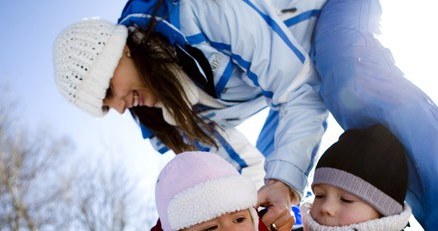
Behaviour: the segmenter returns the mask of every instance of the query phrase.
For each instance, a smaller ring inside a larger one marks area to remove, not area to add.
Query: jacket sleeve
[[[253,145],[249,141],[238,129],[231,127],[225,128],[219,129],[218,134],[216,134],[216,139],[218,142],[219,146],[217,150],[211,150],[216,153],[232,164],[242,175],[251,179],[259,190],[264,184],[263,178],[265,177],[264,164],[265,159],[262,153]]]
[[[197,0],[191,2],[191,14],[196,15],[196,23],[202,35],[206,37],[210,45],[220,51],[230,56],[234,64],[238,65],[246,74],[243,79],[250,85],[259,87],[271,108],[279,112],[279,120],[275,131],[274,150],[268,157],[265,164],[266,168],[266,178],[272,178],[280,180],[286,183],[301,195],[307,183],[307,176],[312,166],[317,147],[325,130],[323,124],[328,114],[318,94],[319,80],[306,52],[296,41],[290,32],[278,17],[271,6],[267,5],[264,0],[248,0],[238,1],[232,0],[210,1]]]

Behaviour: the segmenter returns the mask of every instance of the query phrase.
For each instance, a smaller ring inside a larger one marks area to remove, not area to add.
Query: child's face
[[[255,229],[249,210],[245,210],[229,213],[223,215],[214,219],[192,226],[183,231],[203,231],[222,230],[220,231],[227,230],[231,230],[238,231],[236,230],[247,231],[251,231],[255,230]]]
[[[314,220],[318,222],[319,224],[327,226],[343,226],[366,221],[373,219],[379,218],[380,214],[372,207],[358,197],[339,188],[326,184],[313,185],[313,191],[315,195],[315,199],[311,208],[310,213]]]

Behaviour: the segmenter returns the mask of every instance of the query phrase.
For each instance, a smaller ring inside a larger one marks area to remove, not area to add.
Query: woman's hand
[[[263,223],[267,225],[272,231],[278,230],[279,231],[290,231],[292,227],[295,222],[295,219],[291,210],[291,205],[299,203],[299,199],[298,195],[294,192],[290,190],[289,186],[280,181],[274,179],[270,179],[258,192],[258,200],[257,207],[267,207],[268,211],[264,215],[262,218]]]

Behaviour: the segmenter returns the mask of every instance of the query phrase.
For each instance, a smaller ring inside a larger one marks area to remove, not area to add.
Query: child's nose
[[[242,226],[240,226],[231,221],[225,221],[221,222],[221,223],[219,227],[221,228],[218,230],[223,231],[244,231]]]
[[[334,216],[336,213],[337,206],[330,200],[325,200],[321,205],[321,213],[323,213],[325,215]]]

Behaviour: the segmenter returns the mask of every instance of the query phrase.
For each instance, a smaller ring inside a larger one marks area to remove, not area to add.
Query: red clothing
[[[261,231],[269,231],[267,227],[262,221],[259,217],[258,230]],[[156,225],[152,227],[150,231],[163,231],[161,225],[160,219],[158,219]]]
[[[260,231],[269,231],[268,227],[262,222],[261,218],[259,218],[258,229]]]

